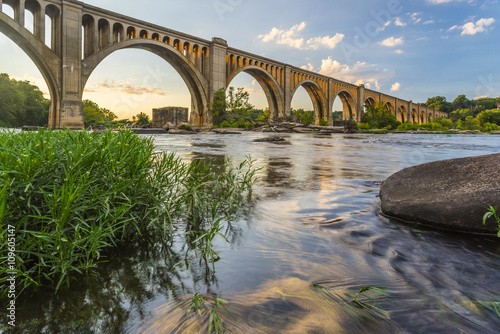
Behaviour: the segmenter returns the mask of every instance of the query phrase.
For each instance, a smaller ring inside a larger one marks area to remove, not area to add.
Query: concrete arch
[[[404,105],[400,105],[399,108],[398,113],[397,120],[402,123],[406,123],[408,121],[407,118],[407,113],[406,109]]]
[[[4,13],[0,11],[0,32],[4,34],[23,50],[34,63],[41,73],[47,85],[51,99],[51,104],[49,112],[49,116],[48,125],[52,127],[58,127],[59,123],[58,115],[61,102],[60,89],[60,84],[58,80],[61,63],[60,57],[48,47],[22,26]]]
[[[226,84],[226,90],[232,81],[236,76],[242,72],[244,72],[250,75],[255,78],[262,88],[265,94],[268,101],[269,108],[270,114],[270,118],[274,118],[279,116],[284,111],[283,98],[283,93],[281,89],[275,79],[269,72],[265,71],[262,67],[253,65],[242,67],[232,72],[228,78]]]
[[[333,111],[333,104],[335,101],[338,96],[340,98],[343,105],[343,118],[344,120],[351,119],[358,120],[358,113],[356,107],[356,101],[350,91],[343,89],[342,89],[337,92],[336,91],[336,96],[332,99],[332,103],[331,108]]]
[[[131,39],[107,48],[83,60],[82,89],[83,91],[90,76],[100,63],[110,55],[117,51],[127,49],[141,49],[157,55],[169,63],[179,74],[185,83],[191,95],[192,101],[191,120],[194,126],[206,126],[211,124],[211,116],[204,112],[208,109],[208,93],[206,89],[208,82],[192,63],[189,62],[183,54],[176,49],[164,43],[148,39]]]
[[[295,94],[300,87],[304,88],[310,97],[314,108],[314,112],[316,124],[319,125],[321,119],[328,121],[331,116],[328,113],[327,103],[327,99],[325,94],[321,88],[315,81],[309,80],[300,81],[292,91],[290,97],[290,103],[295,95]]]
[[[366,106],[375,106],[376,104],[376,103],[375,99],[369,96],[365,99],[364,104]]]
[[[385,106],[387,110],[391,112],[391,114],[395,116],[395,109],[394,105],[390,102],[389,101],[384,104],[384,106]]]

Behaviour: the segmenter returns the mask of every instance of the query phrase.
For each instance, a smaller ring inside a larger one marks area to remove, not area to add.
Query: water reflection
[[[342,332],[355,333],[444,332],[495,333],[500,326],[500,320],[491,302],[500,302],[500,248],[496,239],[472,238],[404,225],[379,215],[378,191],[382,180],[403,167],[435,160],[500,152],[500,143],[491,136],[350,135],[315,136],[311,135],[289,135],[287,145],[251,142],[261,134],[249,134],[242,137],[213,136],[185,137],[163,135],[155,137],[160,149],[176,151],[186,161],[205,159],[221,164],[230,156],[235,166],[249,154],[256,159],[260,180],[255,190],[257,200],[249,204],[240,215],[225,225],[224,232],[230,243],[217,239],[214,246],[221,255],[214,270],[194,254],[193,243],[202,232],[187,224],[182,225],[172,241],[153,234],[128,238],[124,246],[111,252],[108,262],[99,266],[96,275],[73,283],[71,289],[64,289],[55,297],[48,291],[20,297],[17,310],[19,332],[34,333],[98,332],[119,333],[196,333],[207,329],[208,309],[198,315],[187,312],[192,294],[198,291],[211,303],[219,297],[229,301],[228,308],[235,320],[221,312],[228,332],[253,333],[321,333]],[[387,316],[382,319],[351,305],[349,295],[364,286],[381,286],[390,289],[390,299],[380,303]]]

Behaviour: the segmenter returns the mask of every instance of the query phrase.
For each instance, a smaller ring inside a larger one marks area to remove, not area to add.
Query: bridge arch
[[[49,111],[49,115],[48,126],[57,127],[59,123],[58,115],[61,101],[60,90],[60,83],[58,79],[59,74],[58,70],[61,65],[60,57],[50,49],[34,35],[26,29],[21,24],[14,20],[4,13],[0,11],[0,31],[22,49],[26,54],[34,63],[39,70],[47,85],[51,99],[51,105]],[[15,0],[9,2],[15,4]],[[50,59],[50,63],[45,59]],[[8,3],[4,0],[4,3]]]
[[[366,106],[375,106],[376,104],[376,102],[374,98],[370,96],[365,99],[364,104]]]
[[[395,116],[395,109],[394,105],[390,102],[386,102],[385,104],[385,108],[393,115]]]
[[[399,108],[397,120],[402,123],[406,123],[408,121],[407,118],[407,111],[404,105],[400,105]]]
[[[101,62],[114,52],[125,49],[141,49],[157,55],[169,63],[181,77],[185,83],[191,95],[192,100],[191,121],[194,126],[205,126],[211,123],[211,116],[205,112],[208,108],[208,93],[204,87],[208,87],[208,82],[192,63],[191,64],[181,52],[165,43],[149,39],[141,39],[130,39],[114,45],[94,54],[86,58],[82,62],[83,71],[82,80],[82,91],[83,91],[90,76]]]
[[[343,107],[343,118],[344,120],[351,119],[357,120],[358,118],[358,114],[356,106],[356,99],[355,99],[350,91],[345,89],[341,89],[341,90],[337,92],[336,96],[333,99],[334,102],[337,97],[341,100]],[[332,111],[333,109],[333,102],[332,104]]]
[[[300,81],[292,91],[290,99],[293,100],[294,95],[300,87],[304,88],[310,97],[313,105],[316,124],[319,124],[320,120],[323,119],[327,121],[329,120],[330,115],[328,115],[327,100],[325,94],[319,85],[314,81],[304,78],[304,80]]]
[[[266,96],[268,103],[270,114],[271,119],[279,116],[279,113],[284,110],[283,101],[283,93],[281,89],[276,81],[269,72],[259,66],[252,65],[248,65],[237,69],[231,73],[227,80],[226,85],[226,90],[232,81],[239,73],[244,72],[248,74],[258,81]]]

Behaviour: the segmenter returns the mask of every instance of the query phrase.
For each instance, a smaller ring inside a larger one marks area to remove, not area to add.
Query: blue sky
[[[500,5],[499,0],[353,0],[349,1],[321,0],[300,1],[270,0],[230,0],[136,1],[86,0],[87,3],[203,38],[221,37],[227,40],[230,46],[298,66],[353,83],[363,83],[370,88],[416,102],[425,102],[428,97],[440,95],[452,101],[461,93],[472,99],[483,96],[500,96],[499,35]],[[190,106],[189,92],[178,74],[164,61],[144,51],[130,50],[115,53],[102,63],[90,78],[84,97],[91,99],[125,117],[142,111],[150,113],[152,108],[173,105]],[[27,79],[39,85],[46,91],[41,75],[26,55],[4,36],[0,34],[0,72],[6,72],[18,79]],[[267,107],[260,86],[249,76],[242,73],[230,84],[237,87],[246,87],[251,94],[251,102],[260,107]],[[293,107],[310,109],[312,105],[305,91],[300,91],[293,101]],[[162,75],[153,85],[144,79],[151,70]]]

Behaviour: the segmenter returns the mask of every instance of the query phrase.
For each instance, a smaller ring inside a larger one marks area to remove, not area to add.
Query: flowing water
[[[20,300],[17,308],[18,330],[28,333],[44,332],[49,333],[189,333],[206,332],[209,311],[187,313],[192,295],[197,292],[212,303],[217,297],[226,300],[231,317],[221,308],[220,313],[228,333],[499,333],[500,317],[493,305],[500,311],[500,241],[494,238],[456,234],[403,224],[381,216],[378,194],[381,182],[393,173],[405,167],[437,160],[500,152],[500,137],[475,135],[336,135],[330,136],[286,135],[286,143],[256,143],[251,141],[265,134],[246,134],[242,136],[209,134],[192,136],[157,135],[158,150],[175,151],[185,160],[209,158],[219,162],[230,156],[235,164],[251,155],[260,169],[253,202],[243,209],[244,213],[224,230],[229,243],[219,238],[213,247],[222,254],[214,273],[202,264],[186,266],[180,240],[172,248],[161,243],[152,249],[138,243],[121,248],[112,254],[108,262],[100,266],[96,277],[78,282],[54,297],[41,293],[30,300]],[[366,285],[387,288],[388,298],[363,299],[378,311],[372,312],[352,302],[353,294]]]

